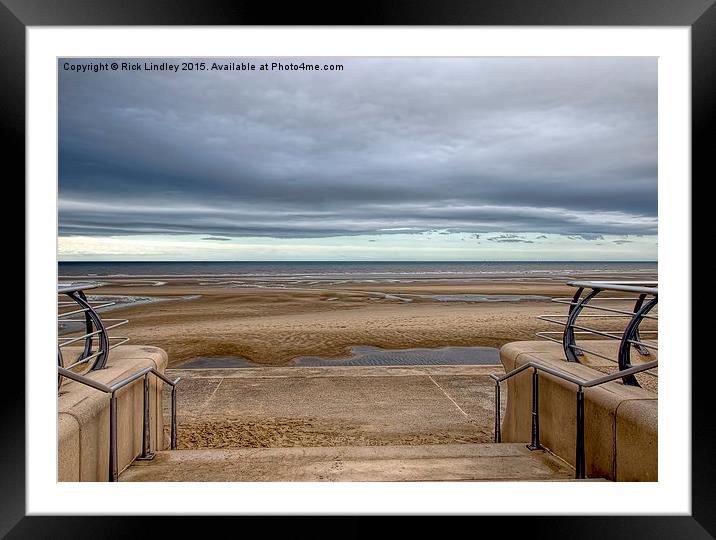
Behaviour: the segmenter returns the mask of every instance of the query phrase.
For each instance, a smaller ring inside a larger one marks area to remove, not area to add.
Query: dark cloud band
[[[453,232],[560,233],[591,240],[610,234],[656,234],[657,198],[657,60],[648,58],[420,59],[342,58],[343,72],[237,73],[102,72],[81,74],[59,70],[59,141],[60,235],[202,234],[213,237],[260,236],[287,238],[449,230]],[[92,64],[91,58],[74,64]],[[513,237],[494,241],[521,241]]]

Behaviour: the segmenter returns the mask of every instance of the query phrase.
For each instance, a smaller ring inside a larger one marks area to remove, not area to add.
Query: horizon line
[[[565,262],[576,263],[658,263],[658,260],[591,260],[577,260],[561,259],[539,260],[429,260],[270,260],[265,260],[63,260],[58,260],[57,263],[485,263],[489,262],[500,263],[561,263]]]

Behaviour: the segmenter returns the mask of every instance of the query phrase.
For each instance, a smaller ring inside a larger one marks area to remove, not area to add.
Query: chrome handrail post
[[[110,401],[110,443],[109,466],[109,482],[118,482],[118,480],[117,429],[117,398],[115,392],[112,391]]]
[[[531,418],[532,422],[531,427],[531,443],[526,447],[532,450],[537,450],[542,449],[539,440],[539,414],[538,393],[539,389],[538,384],[538,369],[533,367],[532,384],[532,413]]]
[[[500,407],[501,409],[500,396],[500,384],[499,380],[495,380],[495,415],[494,438],[496,443],[501,443],[501,420],[500,416],[501,414]]]
[[[177,428],[176,405],[176,384],[172,385],[171,398],[171,431],[170,448],[173,450],[177,448]]]
[[[151,460],[156,456],[151,450],[150,408],[150,394],[149,373],[144,374],[143,387],[143,425],[142,448],[142,453],[138,459],[141,460]]]
[[[575,468],[575,477],[578,479],[585,479],[586,475],[585,468],[585,451],[584,428],[584,391],[582,386],[579,386],[577,391],[576,410],[576,445]]]

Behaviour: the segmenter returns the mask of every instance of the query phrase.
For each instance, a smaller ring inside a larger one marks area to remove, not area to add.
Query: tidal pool
[[[314,356],[305,356],[292,360],[288,365],[300,367],[349,366],[385,366],[426,365],[495,365],[500,363],[498,349],[490,347],[461,347],[453,346],[438,348],[417,348],[393,350],[370,346],[352,346],[350,356],[339,358],[330,358]],[[184,369],[221,368],[250,368],[267,366],[251,362],[241,357],[198,357],[186,361],[173,367]]]

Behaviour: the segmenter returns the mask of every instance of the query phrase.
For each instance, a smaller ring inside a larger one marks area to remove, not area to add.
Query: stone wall
[[[58,393],[58,481],[107,481],[109,476],[109,411],[110,395],[80,383],[65,379]],[[143,377],[117,391],[117,417],[118,471],[122,471],[141,453],[143,424]],[[147,367],[153,367],[163,373],[167,363],[167,353],[157,347],[124,345],[111,351],[106,369],[89,372],[89,376],[100,383],[111,385]],[[165,449],[163,429],[162,396],[163,383],[156,377],[149,374],[150,388],[150,412],[151,450]]]
[[[637,387],[623,385],[619,380],[585,390],[585,459],[587,476],[622,481],[658,481],[658,401],[656,393]],[[576,385],[540,371],[539,382],[539,403],[540,443],[573,466],[575,462],[576,432]],[[537,341],[510,343],[502,348],[500,353],[503,366],[507,372],[530,361],[559,369],[586,380],[605,375],[591,366],[600,365],[616,366],[593,356],[585,358],[585,365],[565,362],[561,344]],[[502,442],[529,442],[531,437],[532,383],[532,370],[528,369],[507,381],[507,406],[502,425]],[[589,347],[593,349],[600,346],[592,342]]]

